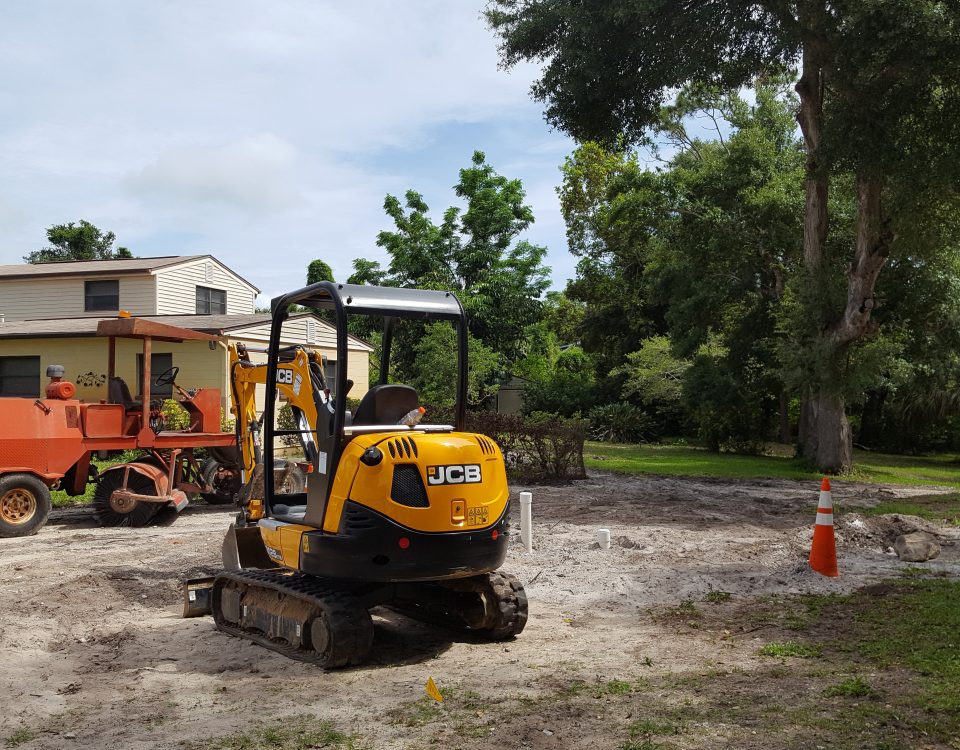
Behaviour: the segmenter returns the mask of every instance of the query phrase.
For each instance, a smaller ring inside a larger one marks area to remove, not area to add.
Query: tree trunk
[[[780,439],[782,443],[789,444],[791,440],[791,426],[789,416],[789,399],[785,389],[781,389],[779,396],[779,410],[780,432]]]
[[[845,413],[844,399],[827,389],[823,389],[809,398],[808,407],[811,413],[811,428],[807,437],[807,449],[803,452],[816,466],[818,470],[827,473],[847,473],[852,467],[852,437],[850,425]]]

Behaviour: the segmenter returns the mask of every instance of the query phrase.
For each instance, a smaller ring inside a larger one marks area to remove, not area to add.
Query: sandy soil
[[[818,487],[793,481],[714,481],[596,474],[571,486],[520,488],[534,492],[535,552],[526,555],[515,538],[505,569],[517,574],[527,587],[531,616],[524,634],[509,644],[484,644],[434,630],[388,612],[378,612],[375,645],[369,664],[354,670],[326,673],[217,632],[210,619],[180,619],[182,580],[216,571],[222,534],[233,516],[229,508],[190,508],[169,525],[133,530],[96,528],[84,511],[61,511],[36,537],[0,540],[0,693],[6,697],[0,720],[0,742],[19,732],[23,748],[170,748],[203,744],[268,720],[303,714],[331,720],[339,730],[359,734],[363,746],[375,748],[454,747],[619,747],[609,716],[552,711],[540,700],[575,680],[593,682],[722,666],[748,667],[757,649],[747,641],[667,627],[658,614],[687,600],[702,602],[711,591],[729,592],[738,601],[770,594],[850,591],[904,570],[890,548],[895,535],[911,527],[935,531],[943,544],[942,556],[925,567],[960,575],[960,530],[933,528],[915,517],[861,516],[856,510],[921,491],[837,482],[834,488],[841,578],[825,580],[805,566]],[[414,719],[428,675],[452,695],[511,696],[511,715],[491,715],[485,733],[463,733],[454,717],[425,724]],[[614,542],[611,550],[600,550],[594,539],[599,527],[610,528]]]

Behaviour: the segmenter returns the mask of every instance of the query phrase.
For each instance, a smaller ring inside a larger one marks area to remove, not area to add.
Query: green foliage
[[[710,326],[738,327],[714,303],[729,305],[733,288],[761,346],[751,357],[773,369],[769,307],[787,293],[778,327],[786,379],[824,406],[857,389],[857,381],[886,377],[878,365],[861,361],[860,343],[891,322],[876,314],[877,277],[884,265],[914,264],[957,209],[960,178],[960,82],[949,62],[960,58],[960,6],[940,0],[882,0],[871,2],[742,3],[736,0],[677,5],[666,0],[583,3],[572,0],[492,0],[485,15],[500,39],[504,64],[535,60],[542,72],[532,91],[545,105],[548,120],[580,141],[596,140],[619,151],[659,136],[683,148],[670,164],[670,182],[681,189],[665,192],[661,175],[637,169],[626,159],[581,151],[575,165],[568,164],[562,202],[574,252],[584,255],[574,293],[612,299],[635,271],[650,272],[673,287],[670,334],[680,354],[689,354]],[[760,130],[789,134],[770,151],[742,136],[742,106],[725,107],[714,92],[756,86],[759,111],[767,112],[759,92],[799,60],[803,67],[797,89],[806,160],[801,159],[788,113],[760,120]],[[846,464],[846,443],[827,433],[845,428],[841,409],[810,410],[803,448],[824,465]],[[676,239],[661,226],[663,219],[689,239],[697,237],[695,273],[669,274]],[[684,116],[699,109],[715,124],[718,137],[709,149],[685,132]],[[621,177],[631,180],[641,205],[618,205],[608,190]],[[727,139],[717,119],[732,124],[740,144]],[[804,252],[799,254],[800,216],[807,218]],[[677,281],[685,278],[691,294],[677,294]],[[630,252],[638,243],[622,241],[636,237],[649,253]],[[742,238],[740,253],[730,240]],[[617,262],[604,263],[611,249]],[[809,200],[803,203],[805,176]]]
[[[321,281],[334,281],[333,273],[331,268],[326,262],[321,259],[315,259],[308,264],[306,281],[308,286]]]
[[[496,441],[502,450],[509,475],[522,481],[553,481],[585,478],[583,450],[589,424],[587,420],[573,418],[569,419],[553,414],[538,413],[527,416],[509,415],[484,410],[467,412],[467,431],[486,435]],[[431,421],[452,422],[452,412],[441,409],[430,409]]]
[[[598,406],[591,409],[588,415],[591,427],[590,431],[592,439],[607,442],[644,442],[652,440],[657,435],[655,420],[635,405],[624,402],[618,402]]]
[[[522,357],[513,363],[512,374],[535,382],[544,382],[552,377],[560,352],[557,335],[546,320],[528,326],[525,330]]]
[[[454,194],[466,204],[466,208],[448,207],[438,225],[429,217],[429,207],[419,193],[409,189],[402,200],[389,194],[383,206],[395,229],[378,233],[377,243],[391,258],[385,270],[376,261],[356,259],[349,282],[456,291],[468,314],[471,335],[502,358],[502,369],[509,370],[513,362],[523,357],[528,327],[540,321],[542,303],[539,299],[548,285],[548,269],[542,263],[546,250],[520,238],[534,221],[521,182],[497,174],[480,151],[474,153],[469,167],[461,169]],[[405,333],[398,333],[396,372],[400,379],[412,379],[415,372],[412,359],[413,344],[423,333],[411,324]]]
[[[449,323],[437,322],[427,326],[423,335],[415,346],[416,375],[408,382],[416,388],[422,402],[438,406],[452,406],[456,399],[457,369],[457,332]],[[498,356],[478,340],[468,334],[468,387],[467,400],[469,405],[477,406],[496,393],[496,386],[487,385],[498,364]]]
[[[524,391],[524,413],[529,414],[540,412],[556,414],[568,418],[581,414],[589,410],[595,402],[594,379],[594,366],[592,358],[579,347],[572,346],[560,352],[557,357],[553,373],[547,380],[532,383]]]
[[[770,391],[768,374],[760,363],[754,360],[741,361],[725,353],[700,353],[687,372],[684,384],[685,401],[697,426],[698,434],[711,451],[727,450],[740,453],[757,454],[763,451],[765,439],[769,436],[777,405]]]
[[[180,404],[176,399],[166,399],[162,401],[161,410],[163,417],[164,429],[173,431],[186,430],[190,429],[190,415]]]
[[[73,222],[49,227],[46,231],[49,246],[29,253],[23,259],[28,263],[35,264],[62,261],[100,260],[132,258],[131,252],[125,247],[114,248],[115,234],[111,232],[103,232],[87,220],[80,220],[77,225]]]
[[[277,410],[277,429],[281,431],[288,431],[300,429],[294,417],[291,405],[285,402],[281,404]],[[297,446],[301,443],[297,434],[288,434],[279,436],[280,443],[287,447],[292,447]]]

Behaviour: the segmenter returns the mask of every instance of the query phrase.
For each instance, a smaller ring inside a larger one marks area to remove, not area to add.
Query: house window
[[[324,363],[324,378],[326,382],[327,388],[334,392],[337,382],[337,361],[328,359]]]
[[[196,314],[226,314],[226,291],[200,286],[196,286]]]
[[[119,311],[119,280],[114,280],[84,281],[85,312],[98,311]]]
[[[0,357],[0,397],[27,397],[36,398],[40,396],[40,356],[18,356],[16,357]]]
[[[157,376],[169,369],[173,366],[173,357],[172,353],[157,353],[151,355],[151,381],[150,385],[152,398],[172,398],[173,390],[172,384],[157,386],[155,382]],[[143,372],[143,353],[137,354],[137,390],[142,390]]]

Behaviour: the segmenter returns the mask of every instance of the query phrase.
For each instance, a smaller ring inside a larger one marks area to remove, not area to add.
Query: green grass
[[[811,658],[820,654],[819,649],[808,645],[792,641],[774,642],[766,644],[759,650],[759,654],[764,656],[777,657]]]
[[[732,597],[731,593],[719,590],[709,591],[705,598],[705,601],[715,604],[723,603],[729,601]]]
[[[915,695],[919,704],[929,711],[946,713],[954,717],[953,729],[960,741],[960,581],[910,578],[897,583],[882,594],[882,600],[857,615],[857,624],[864,637],[858,649],[862,655],[884,668],[904,667],[913,670],[919,677],[920,688]]]
[[[854,677],[842,681],[829,687],[825,692],[826,697],[872,697],[876,695],[876,691],[860,677]]]
[[[882,502],[872,508],[861,510],[867,515],[888,514],[912,515],[933,521],[944,521],[951,525],[960,526],[960,493],[948,493],[950,494],[917,496],[908,499]]]
[[[711,452],[695,446],[670,444],[647,445],[602,443],[589,441],[583,450],[587,468],[631,474],[647,474],[745,479],[777,478],[818,481],[821,475],[808,469],[801,460],[792,457],[787,446],[780,446],[768,455],[752,456]],[[859,481],[888,484],[951,486],[960,489],[960,464],[955,454],[916,457],[855,451],[853,472],[843,478]]]
[[[185,745],[192,750],[311,750],[315,748],[343,748],[347,750],[355,750],[359,748],[358,739],[355,735],[349,735],[336,730],[331,722],[308,716],[301,716],[283,722],[264,726],[225,737],[208,739]]]
[[[38,735],[34,732],[25,728],[21,728],[10,735],[6,738],[5,743],[6,747],[13,748],[30,741],[34,740]]]

